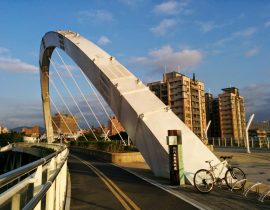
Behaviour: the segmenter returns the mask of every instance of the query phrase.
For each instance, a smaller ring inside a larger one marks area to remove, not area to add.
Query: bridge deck
[[[98,160],[91,160],[86,156],[73,153],[69,158],[68,165],[71,176],[71,209],[134,209],[197,209],[197,208],[165,191],[158,188],[124,170],[107,163],[96,161]]]

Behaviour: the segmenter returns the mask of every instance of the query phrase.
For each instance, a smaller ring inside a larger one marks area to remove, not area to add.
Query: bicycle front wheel
[[[205,169],[200,169],[195,173],[193,181],[194,181],[194,185],[197,190],[202,193],[208,193],[213,189],[214,183],[214,178],[211,172]]]
[[[243,189],[246,183],[246,176],[245,174],[240,168],[236,167],[232,167],[228,169],[225,175],[225,179],[227,186],[231,189],[235,190],[239,190]]]

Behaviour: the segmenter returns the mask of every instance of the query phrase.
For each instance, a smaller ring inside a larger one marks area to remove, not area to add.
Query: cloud
[[[0,71],[8,71],[12,72],[27,73],[39,73],[39,69],[38,67],[27,63],[22,61],[19,59],[10,57],[0,56]]]
[[[76,65],[70,64],[63,64],[60,60],[59,63],[53,60],[51,60],[50,71],[50,77],[52,80],[57,79],[59,79],[59,75],[58,75],[59,73],[61,77],[67,78],[71,78],[70,72],[71,73],[73,77],[79,76],[78,75],[79,70],[80,72],[80,67]],[[58,74],[56,72],[57,70]]]
[[[9,49],[1,47],[0,48],[0,54],[4,54],[10,51],[9,50]]]
[[[109,12],[105,10],[91,10],[87,11],[80,11],[78,14],[78,22],[82,23],[89,22],[97,22],[95,21],[104,22],[108,22],[113,21],[113,15]]]
[[[166,1],[168,2],[164,2],[155,6],[153,11],[158,14],[167,15],[173,15],[181,13],[188,4],[188,1],[178,1],[180,2],[174,1]]]
[[[145,0],[118,0],[119,2],[128,6],[136,6],[144,1]]]
[[[41,99],[38,101],[21,101],[19,102],[15,99],[5,98],[5,100],[2,100],[0,116],[1,122],[5,126],[9,128],[13,128],[21,126],[32,126],[35,124],[39,124],[37,125],[43,126],[43,114],[41,103]]]
[[[249,50],[245,53],[246,58],[247,57],[252,57],[259,53],[259,49],[257,48],[253,48]]]
[[[204,22],[197,21],[198,26],[199,24],[200,30],[201,31],[204,33],[210,32],[211,31],[215,29],[223,28],[226,25],[224,24],[216,24],[212,21]]]
[[[86,122],[86,121],[92,126],[98,127],[99,125],[84,99],[80,96],[76,97],[75,95],[76,101],[77,103],[81,111],[81,112],[79,110],[75,104],[73,102],[72,98],[68,97],[64,98],[65,101],[69,101],[71,102],[67,104],[69,109],[71,113],[77,117],[79,118],[78,122],[80,126],[80,127],[87,128],[88,126]],[[101,106],[100,103],[96,97],[93,93],[89,93],[91,94],[85,95],[85,96],[93,111],[100,122],[102,124],[107,124],[108,120],[108,118]],[[57,107],[60,112],[64,112],[70,114],[67,109],[61,101],[60,100],[55,102],[55,103]],[[114,115],[112,111],[108,105],[104,100],[98,92],[98,96],[109,115],[110,116]],[[57,112],[54,106],[52,106],[52,114],[57,113]],[[84,117],[80,114],[83,113]]]
[[[245,97],[245,99],[246,115],[249,116],[253,113],[255,113],[255,119],[258,120],[269,120],[270,118],[270,113],[269,109],[270,101],[270,84],[253,84],[255,85],[251,85],[241,88],[239,93]]]
[[[245,37],[252,36],[255,32],[256,34],[257,29],[254,27],[249,27],[249,28],[239,31],[233,34],[233,36],[236,36]]]
[[[214,45],[222,45],[226,43],[230,42],[238,38],[242,38],[249,37],[253,35],[257,32],[257,29],[254,27],[251,27],[247,28],[243,30],[232,33],[229,37],[224,38],[214,43]]]
[[[265,28],[269,28],[270,26],[270,21],[268,21],[264,24]]]
[[[150,29],[153,33],[160,36],[165,35],[168,29],[175,25],[176,25],[176,21],[173,19],[165,19],[161,21],[159,25]]]
[[[111,42],[108,37],[104,36],[101,36],[98,41],[98,44],[101,45],[106,45]]]
[[[147,65],[151,67],[156,70],[163,71],[165,66],[166,66],[168,70],[170,70],[177,69],[179,65],[181,69],[188,68],[195,66],[199,63],[200,63],[203,57],[201,52],[197,50],[193,49],[186,49],[179,51],[174,51],[171,46],[167,45],[168,46],[164,46],[159,49],[151,50],[146,57],[134,57],[130,59],[130,62],[142,65]]]

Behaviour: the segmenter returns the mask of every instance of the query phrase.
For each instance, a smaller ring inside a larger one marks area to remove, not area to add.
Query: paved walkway
[[[193,202],[186,201],[153,185],[122,169],[111,164],[89,158],[89,156],[77,153],[71,152],[68,161],[68,165],[71,176],[71,204],[70,208],[73,210],[77,209],[81,210],[86,209],[99,209],[114,210],[125,209],[129,210],[136,209],[134,210],[145,209],[166,209],[170,210],[181,209],[194,210],[199,208]]]
[[[231,160],[231,164],[235,166],[239,167],[246,173],[247,177],[248,180],[252,182],[261,182],[265,184],[270,185],[270,151],[253,151],[253,152],[249,154],[243,149],[220,148],[216,148],[214,152],[216,155],[218,157],[222,155],[233,155],[233,159]]]
[[[262,203],[257,200],[258,196],[256,193],[249,193],[247,198],[242,195],[243,191],[237,192],[231,192],[227,187],[220,188],[216,187],[210,194],[200,194],[193,186],[187,185],[183,187],[173,187],[169,186],[168,180],[154,177],[147,164],[145,163],[128,163],[124,164],[117,164],[120,166],[135,174],[159,185],[161,185],[170,190],[183,196],[191,198],[197,201],[206,206],[206,209],[219,209],[223,210],[228,209],[251,209],[249,210],[258,209],[270,209],[270,197],[266,198],[264,203]],[[251,181],[253,183],[260,181],[266,184],[261,191],[265,190],[266,188],[270,188],[270,184],[269,180],[270,176],[270,152],[259,152],[248,154],[243,150],[223,149],[215,149],[215,153],[218,157],[222,155],[233,155],[232,164],[238,166],[243,169],[247,176],[249,183],[245,186],[249,186]]]

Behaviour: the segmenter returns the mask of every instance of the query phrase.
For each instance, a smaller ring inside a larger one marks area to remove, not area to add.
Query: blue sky
[[[42,124],[42,118],[38,64],[39,47],[41,38],[48,30],[67,29],[75,31],[92,41],[114,56],[133,73],[145,82],[148,82],[161,79],[166,65],[167,71],[177,70],[189,76],[194,72],[197,78],[205,82],[206,89],[217,95],[223,87],[235,86],[240,89],[240,94],[245,96],[247,116],[255,112],[255,120],[270,120],[269,106],[270,102],[270,48],[270,12],[270,2],[266,0],[225,0],[174,0],[170,1],[132,0],[105,0],[50,1],[32,0],[27,1],[18,0],[10,1],[2,0],[0,4],[0,20],[1,24],[0,43],[0,86],[1,90],[0,117],[0,125],[11,127],[25,125]]]

